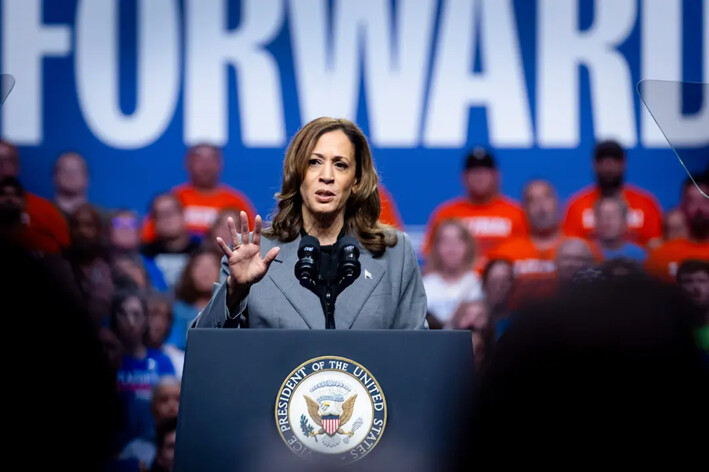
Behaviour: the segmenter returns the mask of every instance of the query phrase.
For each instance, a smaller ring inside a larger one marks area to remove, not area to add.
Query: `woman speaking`
[[[380,211],[377,175],[366,138],[356,124],[344,119],[318,118],[305,125],[295,136],[286,151],[281,192],[277,194],[278,208],[271,227],[263,230],[261,216],[256,216],[252,234],[245,211],[240,213],[239,222],[227,219],[232,241],[230,245],[219,237],[217,241],[223,253],[219,282],[210,301],[193,323],[193,327],[233,327],[311,329],[403,329],[426,328],[426,298],[421,275],[411,243],[406,235],[378,222]],[[341,267],[357,267],[343,275]]]

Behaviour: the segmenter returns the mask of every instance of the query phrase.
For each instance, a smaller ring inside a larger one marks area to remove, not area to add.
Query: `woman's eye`
[[[343,170],[345,170],[349,168],[349,165],[343,162],[337,162],[336,165],[339,168]]]
[[[318,165],[319,163],[319,159],[314,158],[309,160],[309,165],[311,166]]]

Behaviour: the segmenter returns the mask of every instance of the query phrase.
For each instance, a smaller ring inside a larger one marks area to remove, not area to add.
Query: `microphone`
[[[295,266],[295,277],[299,280],[301,285],[312,290],[315,286],[318,279],[318,268],[320,256],[320,244],[316,237],[308,235],[302,237],[297,254],[299,259]]]
[[[351,284],[354,280],[358,278],[361,272],[361,265],[358,259],[360,254],[357,242],[354,237],[348,235],[342,237],[338,242],[338,278],[343,289]]]

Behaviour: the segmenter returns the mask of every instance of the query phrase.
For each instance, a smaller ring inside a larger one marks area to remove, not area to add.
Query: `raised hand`
[[[262,230],[262,220],[260,216],[256,216],[252,238],[250,235],[247,214],[241,210],[239,217],[239,231],[235,222],[231,217],[226,220],[232,240],[233,251],[222,238],[217,237],[217,242],[228,260],[230,276],[227,281],[229,285],[230,299],[234,295],[238,296],[247,293],[250,286],[259,281],[264,277],[269,267],[279,252],[279,247],[275,247],[269,250],[265,257],[261,257],[260,245]],[[238,237],[241,232],[241,238]]]

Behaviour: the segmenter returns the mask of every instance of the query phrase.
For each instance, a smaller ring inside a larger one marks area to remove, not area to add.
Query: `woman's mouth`
[[[335,194],[332,192],[325,190],[322,190],[315,192],[316,200],[321,203],[326,203],[331,201],[335,198]]]

